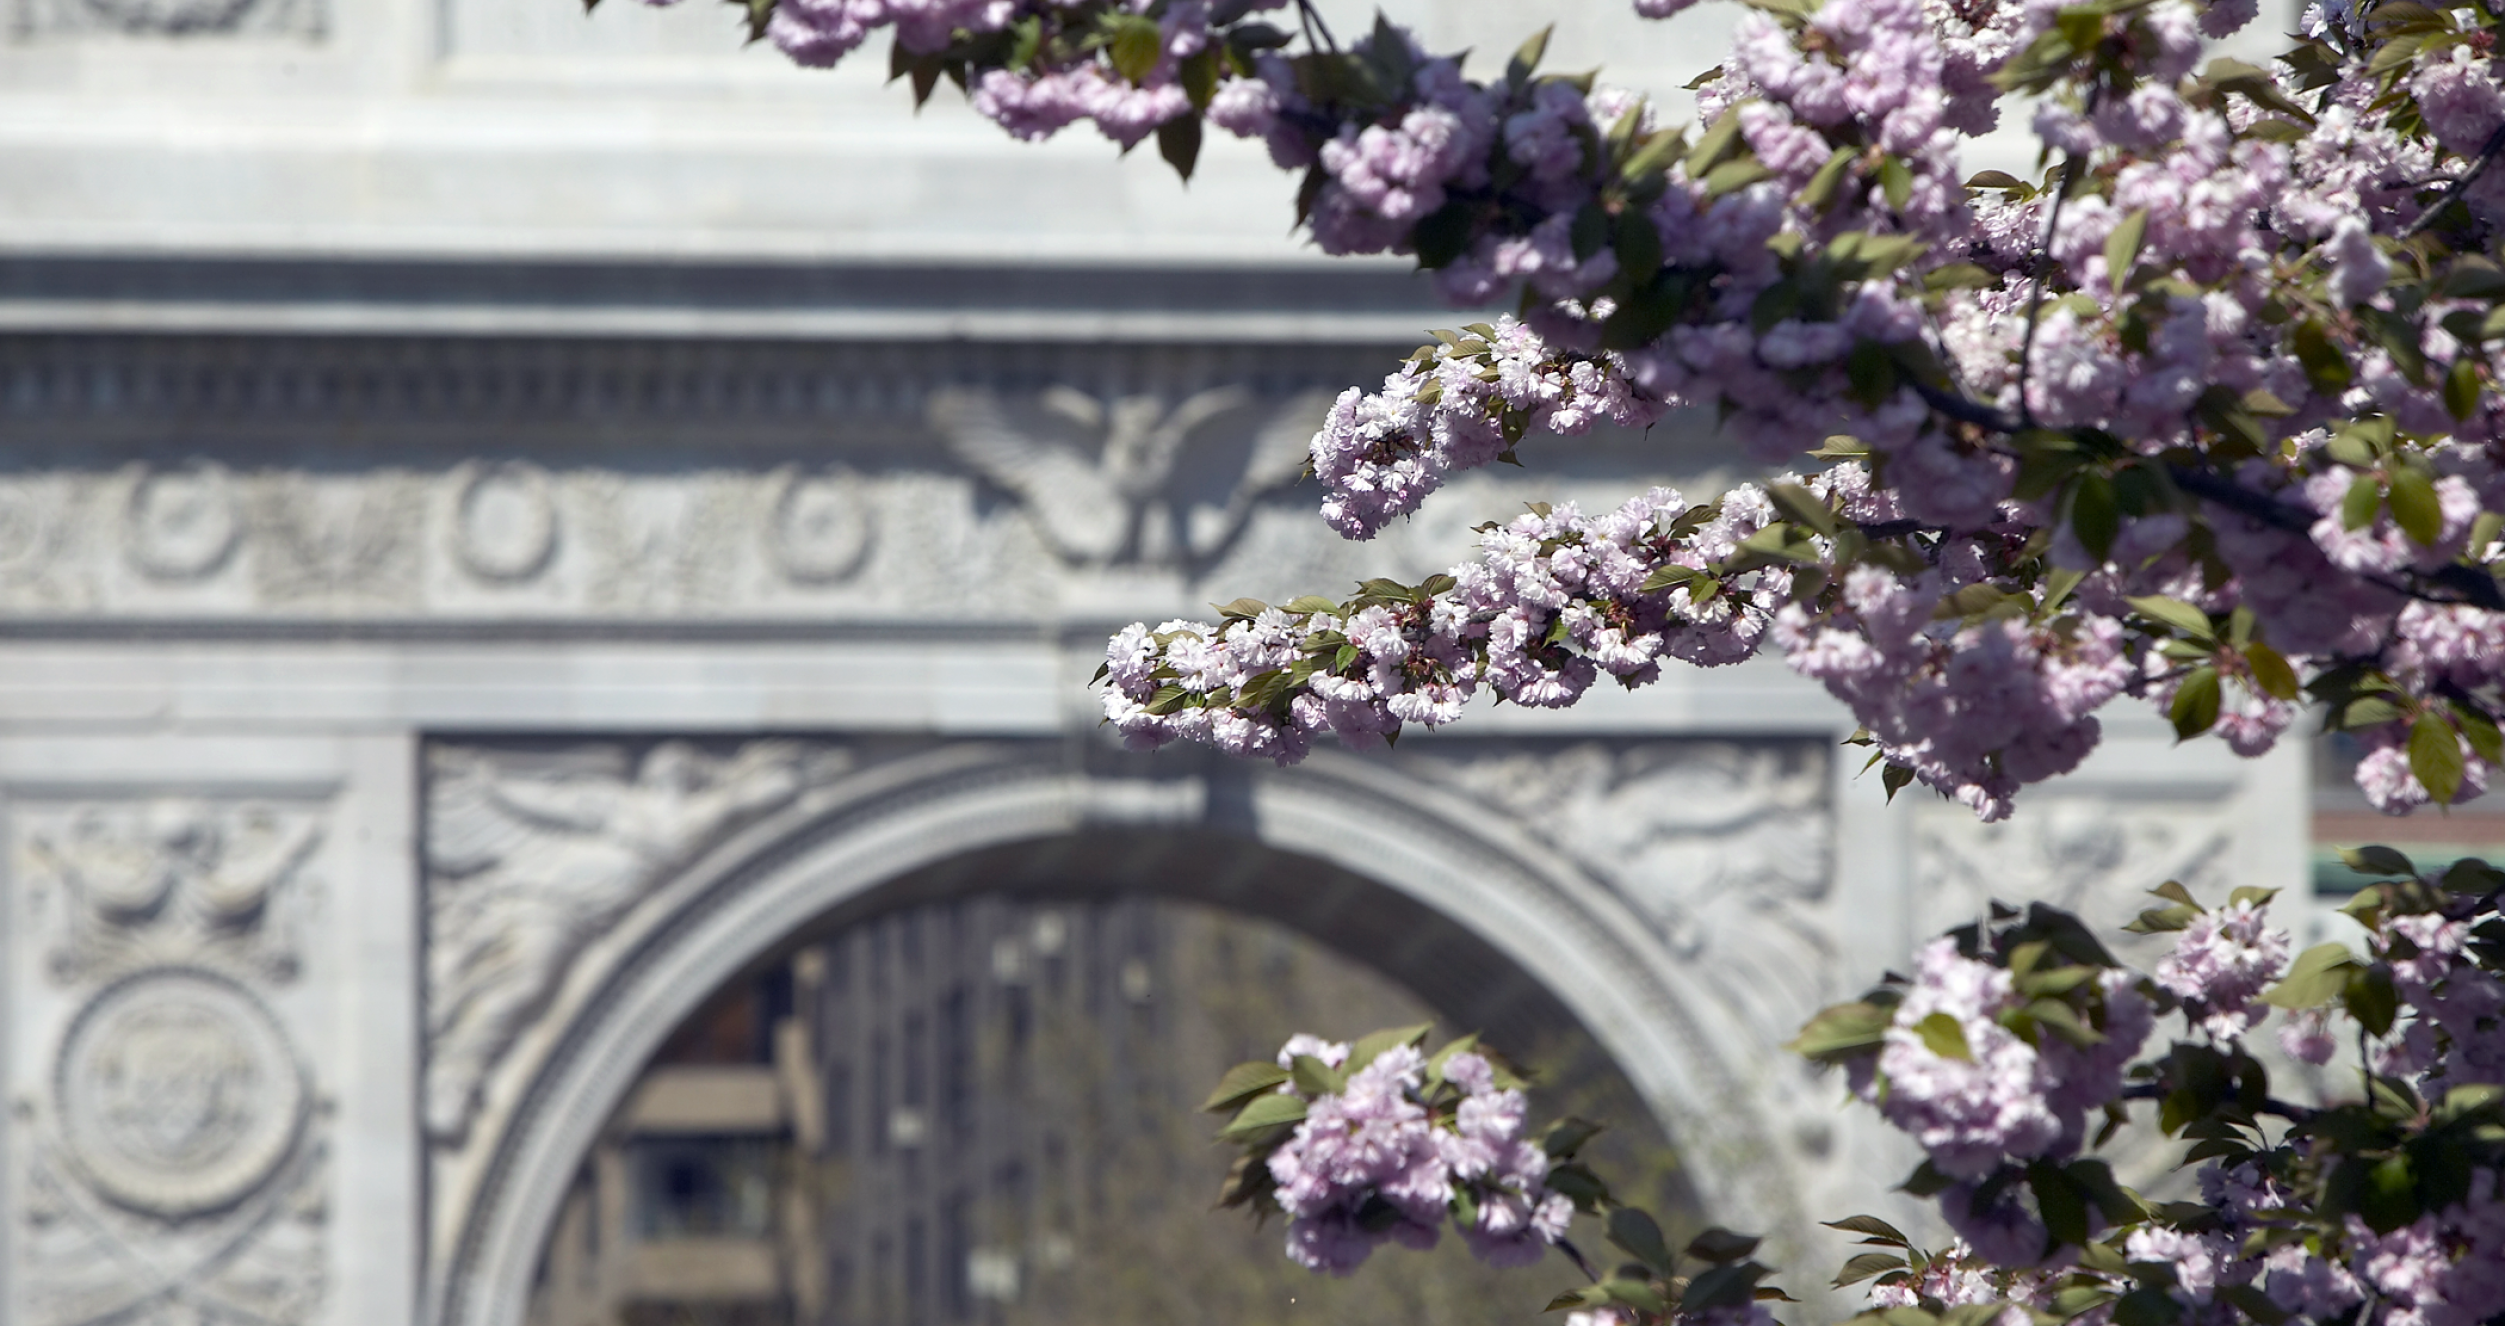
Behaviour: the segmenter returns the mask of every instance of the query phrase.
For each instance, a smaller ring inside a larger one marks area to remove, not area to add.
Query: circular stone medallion
[[[126,1206],[166,1216],[194,1214],[228,1205],[265,1181],[293,1148],[309,1096],[300,1068],[279,1026],[262,1005],[236,983],[206,972],[166,968],[133,976],[107,989],[79,1014],[63,1042],[56,1085],[64,1136],[71,1155],[100,1193]]]
[[[872,516],[860,476],[841,468],[819,475],[789,477],[776,499],[766,534],[769,553],[786,576],[798,583],[822,585],[847,579],[861,567],[873,539]]]
[[[475,578],[492,582],[518,583],[536,577],[548,564],[557,544],[557,515],[551,484],[544,470],[516,461],[478,470],[461,488],[457,501],[454,549],[459,561]]]
[[[205,578],[222,568],[240,539],[243,524],[225,470],[214,465],[202,464],[183,468],[154,470],[144,474],[132,489],[129,502],[127,536],[131,556],[143,572],[158,580],[181,581]]]

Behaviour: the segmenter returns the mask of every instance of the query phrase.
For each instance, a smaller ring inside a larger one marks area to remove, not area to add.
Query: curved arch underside
[[[570,1176],[661,1040],[719,985],[820,935],[896,907],[992,892],[1065,897],[1144,892],[1214,904],[1286,924],[1397,979],[1457,1024],[1521,1045],[1560,1031],[1586,1030],[1624,1072],[1683,1155],[1700,1198],[1722,1218],[1781,1233],[1800,1223],[1761,1074],[1729,1051],[1709,994],[1691,985],[1682,962],[1607,886],[1563,866],[1489,808],[1367,761],[1330,757],[1281,773],[1212,761],[1080,760],[1060,743],[953,743],[884,762],[837,779],[723,842],[654,893],[621,927],[617,942],[581,964],[552,1018],[559,1030],[508,1067],[505,1100],[487,1115],[475,1173],[440,1194],[462,1205],[456,1236],[437,1258],[433,1318],[441,1326],[518,1326],[532,1273]]]

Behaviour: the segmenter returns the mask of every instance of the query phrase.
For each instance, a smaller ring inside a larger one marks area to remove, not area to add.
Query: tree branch
[[[2035,422],[2028,394],[2031,372],[2032,349],[2044,299],[2050,244],[2056,233],[2062,206],[2078,172],[2079,160],[2075,153],[2065,157],[2063,168],[2048,209],[2043,241],[2035,253],[2030,276],[2031,291],[2026,325],[2021,344],[2017,378],[2019,418],[2031,427]]]
[[[2421,216],[2401,233],[2399,239],[2406,241],[2431,226],[2442,210],[2458,199],[2477,181],[2500,154],[2505,152],[2505,123],[2501,123],[2488,137],[2466,171],[2451,182],[2444,194],[2422,212]]]

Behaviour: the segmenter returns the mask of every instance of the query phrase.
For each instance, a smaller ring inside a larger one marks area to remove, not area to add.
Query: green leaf
[[[1739,1262],[1748,1257],[1759,1246],[1761,1239],[1716,1226],[1703,1231],[1685,1247],[1687,1256],[1719,1265]]]
[[[1772,501],[1792,518],[1810,526],[1820,534],[1831,538],[1837,533],[1838,527],[1834,510],[1807,488],[1797,483],[1777,482],[1768,487],[1767,494]]]
[[[1724,162],[1708,172],[1703,181],[1704,191],[1708,198],[1718,197],[1749,185],[1771,177],[1773,172],[1752,156]]]
[[[1892,1017],[1889,1011],[1866,1001],[1831,1006],[1814,1015],[1795,1038],[1783,1047],[1806,1058],[1823,1062],[1839,1061],[1881,1044]]]
[[[1757,1283],[1767,1269],[1750,1261],[1732,1265],[1719,1265],[1694,1277],[1681,1298],[1680,1308],[1683,1313],[1695,1313],[1718,1307],[1735,1307],[1752,1301]]]
[[[1840,1289],[1876,1275],[1909,1265],[1904,1257],[1882,1252],[1868,1252],[1855,1255],[1846,1262],[1831,1283],[1831,1287]]]
[[[2455,420],[2466,420],[2477,412],[2481,394],[2477,360],[2471,354],[2458,355],[2444,378],[2443,397],[2447,410]]]
[[[2369,845],[2361,847],[2340,849],[2340,857],[2352,870],[2362,874],[2416,878],[2419,872],[2409,857],[2395,849],[2380,845]]]
[[[2451,805],[2458,795],[2467,768],[2457,735],[2450,724],[2431,712],[2421,717],[2413,725],[2406,745],[2411,769],[2437,806]]]
[[[1198,114],[1186,114],[1160,124],[1156,131],[1160,156],[1187,182],[1191,179],[1202,144],[1203,136],[1202,124]]]
[[[1913,176],[1910,168],[1904,160],[1892,153],[1881,156],[1877,171],[1877,177],[1883,196],[1891,208],[1903,209],[1910,200],[1913,183]]]
[[[1916,1023],[1914,1028],[1927,1048],[1940,1057],[1968,1062],[1973,1062],[1972,1052],[1962,1027],[1953,1014],[1943,1011],[1932,1013]]]
[[[1612,1243],[1666,1276],[1675,1269],[1675,1259],[1668,1248],[1660,1227],[1651,1215],[1639,1208],[1621,1207],[1610,1213],[1607,1224],[1608,1237]]]
[[[2114,1304],[2112,1318],[2114,1326],[2172,1326],[2181,1319],[2182,1307],[2162,1289],[2143,1287],[2126,1294]]]
[[[2427,471],[2415,465],[2402,464],[2391,467],[2389,503],[2395,523],[2413,540],[2422,546],[2434,546],[2442,536],[2443,515],[2432,477]]]
[[[1207,1112],[1226,1112],[1238,1109],[1251,1098],[1265,1092],[1274,1092],[1277,1087],[1289,1080],[1289,1073],[1274,1062],[1257,1060],[1240,1063],[1226,1072],[1213,1092],[1201,1108]]]
[[[1839,197],[1847,171],[1858,156],[1857,150],[1849,146],[1842,146],[1835,149],[1828,159],[1811,178],[1798,197],[1798,204],[1805,211],[1822,212]]]
[[[1856,1215],[1837,1221],[1820,1222],[1824,1227],[1866,1235],[1870,1242],[1910,1248],[1910,1241],[1904,1233],[1891,1224],[1875,1216]]]
[[[2126,599],[2129,606],[2142,615],[2164,624],[2187,638],[2208,642],[2215,641],[2214,630],[2208,614],[2193,604],[2167,596],[2139,596]]]
[[[1353,1044],[1340,1070],[1344,1076],[1352,1076],[1370,1064],[1382,1053],[1400,1045],[1416,1046],[1422,1043],[1432,1029],[1432,1023],[1422,1023],[1413,1026],[1375,1031],[1360,1038]]]
[[[2352,532],[2364,528],[2373,522],[2381,508],[2384,494],[2380,483],[2372,473],[2361,472],[2354,475],[2343,498],[2341,511],[2343,528]]]
[[[1541,1145],[1547,1155],[1557,1158],[1571,1158],[1579,1151],[1580,1147],[1604,1129],[1605,1125],[1570,1116],[1550,1125],[1541,1137]]]
[[[2360,965],[2344,944],[2333,942],[2313,947],[2300,954],[2291,966],[2286,977],[2263,993],[2262,1001],[2281,1008],[2295,1010],[2320,1007],[2339,997],[2348,984],[2350,973]]]
[[[2083,548],[2102,562],[2109,557],[2112,543],[2119,530],[2120,512],[2116,504],[2112,483],[2102,474],[2092,470],[2079,475],[2073,491],[2071,518],[2073,531]]]
[[[2117,293],[2123,288],[2143,246],[2148,223],[2147,209],[2137,209],[2127,216],[2110,232],[2104,247],[2104,255],[2108,264],[2111,287]]]
[[[2325,395],[2337,395],[2351,383],[2353,375],[2345,357],[2318,321],[2308,319],[2298,325],[2292,336],[2293,348],[2314,390]]]
[[[2189,673],[2177,689],[2169,711],[2169,717],[2180,740],[2187,740],[2209,730],[2218,720],[2221,702],[2221,685],[2217,668],[2204,664]]]
[[[1739,108],[1749,103],[1745,101],[1725,110],[1724,114],[1709,128],[1688,155],[1685,162],[1686,172],[1690,179],[1701,180],[1727,157],[1738,142],[1741,128]]]
[[[1138,14],[1118,13],[1105,19],[1110,31],[1105,47],[1116,72],[1131,83],[1141,84],[1152,74],[1162,52],[1163,40],[1161,28],[1156,20]]]
[[[1296,1090],[1307,1099],[1342,1093],[1346,1087],[1346,1076],[1319,1058],[1309,1055],[1297,1055],[1292,1061],[1290,1071]]]
[[[2273,698],[2294,703],[2300,696],[2300,683],[2292,667],[2280,653],[2265,643],[2254,642],[2244,646],[2244,655],[2248,670],[2256,687]]]
[[[1317,595],[1302,595],[1283,605],[1284,610],[1293,614],[1316,614],[1337,615],[1340,606],[1330,599]]]
[[[1518,48],[1509,61],[1506,72],[1507,81],[1517,89],[1527,84],[1543,59],[1554,29],[1552,24],[1533,35]]]
[[[1280,1128],[1300,1122],[1306,1117],[1307,1103],[1294,1096],[1273,1093],[1255,1096],[1220,1133],[1225,1140],[1240,1141],[1273,1128]]]

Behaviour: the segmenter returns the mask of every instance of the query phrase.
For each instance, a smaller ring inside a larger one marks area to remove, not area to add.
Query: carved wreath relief
[[[110,1320],[299,1322],[312,1316],[324,1292],[323,1156],[313,1083],[272,999],[300,979],[301,929],[317,888],[309,864],[323,832],[316,804],[200,797],[20,803],[12,810],[13,876],[43,960],[21,980],[43,980],[48,1003],[66,1005],[48,1083],[17,1106],[23,1140],[15,1277],[36,1326],[77,1326]]]
[[[247,459],[168,456],[107,469],[0,470],[0,610],[70,615],[219,616],[543,617],[554,614],[660,619],[926,613],[1027,615],[1072,581],[1212,582],[1254,564],[1269,578],[1338,580],[1340,568],[1303,565],[1333,555],[1340,541],[1316,536],[1307,511],[1276,523],[1263,517],[1311,497],[1294,491],[1326,399],[1316,394],[1269,396],[1234,387],[1096,397],[1062,386],[1031,394],[947,387],[920,401],[910,461],[880,465],[822,459],[653,471],[561,465],[508,455],[416,469],[381,463],[319,472]]]

